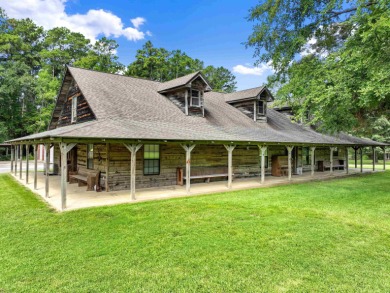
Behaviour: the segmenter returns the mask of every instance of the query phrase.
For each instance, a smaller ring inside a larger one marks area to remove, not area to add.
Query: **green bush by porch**
[[[374,174],[324,182],[316,182],[203,196],[81,210],[62,213],[53,212],[33,194],[18,184],[8,175],[0,175],[0,292],[33,291],[209,291],[216,292],[239,291],[370,291],[390,291],[390,172]]]

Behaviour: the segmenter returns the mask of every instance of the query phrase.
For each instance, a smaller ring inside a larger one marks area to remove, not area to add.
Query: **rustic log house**
[[[291,122],[288,117],[268,107],[274,98],[265,86],[226,94],[213,91],[200,71],[163,83],[149,80],[99,72],[67,66],[66,73],[57,100],[48,131],[12,140],[12,171],[17,173],[18,164],[15,156],[23,147],[33,145],[35,150],[35,170],[34,185],[36,189],[37,145],[44,144],[46,148],[46,197],[49,193],[49,149],[54,147],[54,164],[61,177],[61,187],[62,209],[66,207],[67,180],[83,180],[93,174],[98,177],[92,184],[94,188],[109,191],[129,189],[132,200],[136,198],[136,188],[156,187],[185,184],[188,194],[192,183],[220,180],[227,180],[227,187],[231,188],[233,178],[258,177],[260,182],[264,182],[266,175],[284,176],[290,181],[293,174],[328,170],[332,173],[335,168],[343,168],[348,173],[348,147],[354,148],[355,152],[363,147],[370,146],[374,153],[376,147],[386,148],[384,144],[343,134],[330,136],[318,133],[307,127]]]

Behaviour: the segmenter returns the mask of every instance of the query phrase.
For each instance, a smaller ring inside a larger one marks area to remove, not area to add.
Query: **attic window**
[[[77,118],[77,96],[72,98],[71,116],[71,121],[72,123],[76,122]]]
[[[265,102],[260,100],[259,102],[258,100],[258,108],[257,106],[258,110],[258,114],[265,115]]]
[[[201,106],[200,103],[200,91],[196,90],[191,90],[191,96],[190,105],[195,107],[199,107]]]

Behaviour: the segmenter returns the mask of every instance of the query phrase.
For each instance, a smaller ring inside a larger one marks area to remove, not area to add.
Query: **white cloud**
[[[99,36],[103,35],[107,37],[113,37],[117,38],[123,36],[132,41],[144,39],[147,33],[142,32],[139,28],[146,20],[141,17],[137,17],[131,20],[134,27],[126,27],[120,18],[111,12],[101,9],[98,10],[94,9],[89,10],[86,14],[78,14],[68,15],[65,11],[65,7],[67,0],[0,0],[0,5],[6,12],[9,17],[20,19],[21,18],[31,18],[37,24],[47,29],[63,26],[68,28],[72,31],[81,33],[94,42]]]
[[[131,22],[136,29],[137,29],[147,21],[143,18],[141,17],[137,17],[133,19],[131,19]]]
[[[263,75],[266,71],[272,71],[272,66],[271,68],[270,64],[264,64],[264,63],[257,67],[253,67],[242,65],[237,65],[233,67],[233,72],[245,75],[255,75],[259,76]]]

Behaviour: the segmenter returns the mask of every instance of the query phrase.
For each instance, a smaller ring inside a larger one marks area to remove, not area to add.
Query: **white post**
[[[232,164],[232,156],[233,150],[234,150],[236,146],[234,145],[224,145],[224,146],[228,152],[228,188],[231,189],[232,187],[233,167]]]
[[[349,158],[348,151],[348,147],[345,147],[345,165],[346,163],[345,168],[346,174],[349,174]]]
[[[261,161],[261,183],[262,185],[265,181],[265,154],[267,150],[267,146],[262,146],[258,145],[260,151]]]
[[[191,152],[194,148],[197,145],[181,145],[182,147],[186,152],[186,192],[189,193],[190,193],[190,179],[191,171],[190,173],[191,163]]]
[[[11,172],[12,173],[14,169],[14,151],[15,147],[13,144],[11,147],[11,170],[10,168]]]
[[[61,142],[63,143],[59,143],[61,158],[61,210],[64,210],[66,207],[67,186],[67,167],[68,169],[67,162],[67,153],[77,144],[75,143],[71,143],[69,144]]]
[[[29,182],[29,146],[30,145],[26,144],[26,184],[30,183]]]
[[[334,173],[333,172],[333,155],[334,147],[330,147],[330,174]]]
[[[49,181],[50,157],[50,144],[47,144],[46,142],[45,147],[45,197],[47,198],[49,195]]]
[[[136,200],[135,192],[136,176],[136,154],[138,150],[142,147],[142,144],[137,144],[139,145],[134,144],[128,145],[129,144],[124,144],[126,148],[130,151],[131,155],[130,172],[130,186],[131,196],[131,200]]]
[[[376,147],[372,146],[372,161],[373,171],[375,171],[375,157],[376,155],[375,148]]]
[[[363,173],[363,147],[360,147],[360,172]]]
[[[310,148],[311,152],[311,176],[314,176],[315,170],[315,151],[316,147],[312,147]]]
[[[19,173],[20,173],[19,178],[22,179],[22,169],[23,157],[22,159],[23,151],[23,145],[20,145],[19,148],[20,156],[19,165],[20,163],[19,168],[20,168]]]
[[[36,143],[34,146],[34,188],[36,191],[37,187],[37,167],[38,151],[38,146]]]
[[[185,113],[188,117],[189,112],[188,109],[189,102],[188,104],[188,91],[186,88],[185,95]]]
[[[18,151],[19,145],[16,145],[14,150],[15,156],[14,154],[15,162],[14,160],[15,165],[14,170],[14,175],[17,176],[17,169],[18,163],[17,165],[18,159]]]
[[[383,149],[383,170],[386,170],[386,147],[382,147]]]
[[[294,147],[295,146],[286,146],[286,147],[288,151],[288,180],[291,181],[292,177],[292,151]]]

